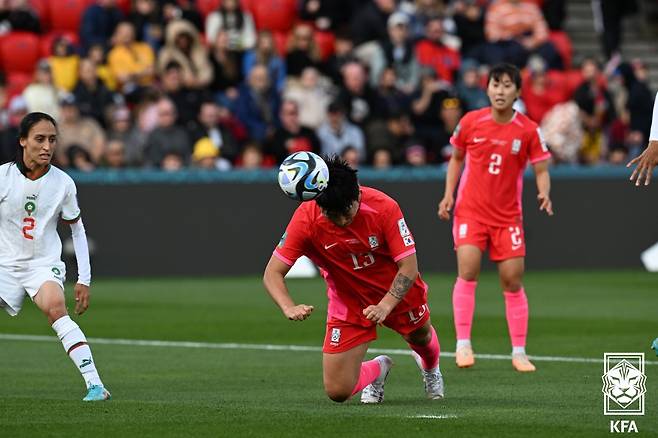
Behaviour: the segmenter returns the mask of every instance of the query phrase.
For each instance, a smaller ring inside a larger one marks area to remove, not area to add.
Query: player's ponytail
[[[28,137],[32,127],[42,120],[49,121],[57,130],[57,124],[54,118],[48,114],[41,112],[32,112],[23,117],[19,126],[19,133],[17,141],[17,145],[15,161],[20,169],[25,169],[25,164],[23,161],[23,148],[20,143],[20,140]]]

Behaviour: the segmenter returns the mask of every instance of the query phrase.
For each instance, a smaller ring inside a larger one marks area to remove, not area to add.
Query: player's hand
[[[637,163],[637,166],[634,170],[630,178],[630,181],[635,181],[635,186],[640,186],[643,175],[644,175],[644,186],[649,185],[654,167],[658,164],[658,141],[651,141],[647,147],[640,156],[636,157],[627,164],[627,168]]]
[[[445,196],[440,202],[438,208],[438,216],[441,220],[450,221],[450,213],[454,205],[454,198],[451,196]]]
[[[300,304],[284,309],[284,314],[289,320],[296,321],[302,321],[306,319],[310,316],[315,307],[303,304]]]
[[[89,286],[77,283],[74,288],[74,292],[76,305],[75,306],[75,312],[78,316],[82,314],[89,308],[90,290]]]
[[[363,314],[368,320],[372,321],[377,324],[382,324],[388,316],[391,310],[387,308],[380,303],[376,305],[371,305],[363,310]]]
[[[554,214],[552,206],[552,202],[547,194],[540,193],[536,196],[540,204],[540,208],[539,206],[540,211],[546,211],[546,212],[549,216],[553,216]]]

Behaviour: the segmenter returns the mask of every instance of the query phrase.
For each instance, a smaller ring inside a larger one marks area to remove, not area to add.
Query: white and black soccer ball
[[[288,197],[300,201],[308,201],[317,197],[327,186],[329,179],[329,171],[327,166],[323,159],[315,153],[309,152],[296,152],[287,157],[282,163],[279,168],[278,178],[279,186]]]

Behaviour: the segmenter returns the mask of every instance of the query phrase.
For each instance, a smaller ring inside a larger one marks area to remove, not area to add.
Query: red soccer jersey
[[[528,162],[534,163],[549,159],[550,155],[537,124],[524,115],[516,112],[510,122],[501,124],[494,121],[491,107],[468,112],[461,120],[450,141],[453,146],[466,151],[466,163],[460,181],[455,209],[455,216],[470,218],[487,225],[496,226],[505,226],[522,223],[522,210],[521,199],[523,187],[523,174]]]
[[[398,270],[396,261],[415,253],[415,242],[398,205],[392,198],[377,190],[362,186],[360,207],[352,223],[345,227],[337,226],[324,216],[315,202],[304,202],[296,210],[279,244],[273,254],[286,264],[291,265],[302,255],[306,255],[319,267],[327,285],[328,304],[328,317],[368,327],[373,324],[362,315],[363,308],[378,303],[388,291]],[[403,300],[394,308],[391,315],[416,309],[427,302],[427,286],[419,275]]]

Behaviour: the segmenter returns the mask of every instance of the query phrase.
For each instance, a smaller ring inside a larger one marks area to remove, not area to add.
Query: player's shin
[[[475,304],[475,292],[477,285],[477,281],[468,281],[458,277],[453,288],[453,309],[454,319],[457,341],[457,347],[459,348],[461,343],[470,345],[471,333]]]
[[[510,336],[514,354],[525,354],[525,349],[529,314],[527,297],[523,288],[515,292],[504,291],[506,311],[506,317]]]
[[[102,382],[97,372],[90,348],[83,333],[77,324],[67,315],[56,320],[52,325],[53,329],[62,343],[65,350],[80,372],[88,388],[92,386],[103,386]]]
[[[430,325],[430,341],[424,345],[420,345],[408,343],[409,347],[420,356],[423,370],[433,370],[438,368],[439,366],[440,346],[436,332],[433,326]]]
[[[376,359],[372,359],[372,360],[364,362],[361,365],[359,376],[358,380],[353,390],[351,396],[357,393],[377,379],[380,375],[381,370],[380,366],[380,362]]]

